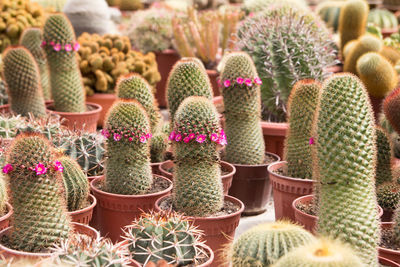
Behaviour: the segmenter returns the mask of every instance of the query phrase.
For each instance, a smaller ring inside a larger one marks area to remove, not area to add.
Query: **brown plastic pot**
[[[169,74],[171,70],[174,65],[180,58],[179,54],[174,50],[172,49],[168,49],[160,52],[155,52],[157,65],[158,65],[158,70],[161,76],[161,80],[157,83],[156,88],[156,92],[155,96],[157,100],[160,107],[163,108],[167,107],[166,94],[166,87]]]
[[[155,174],[163,176],[169,179],[169,177],[164,176],[160,171],[160,165],[166,161],[162,161],[162,162],[151,163],[152,173]]]
[[[68,213],[71,217],[72,221],[75,222],[83,224],[88,225],[92,218],[94,207],[96,206],[97,202],[95,197],[91,194],[89,196],[89,201],[90,205],[89,206],[82,209],[71,212],[68,212]]]
[[[271,187],[267,169],[269,164],[252,165],[232,164],[236,168],[236,172],[233,176],[232,185],[229,191],[229,195],[233,196],[239,199],[244,203],[245,207],[243,215],[255,215],[260,214],[266,211],[266,204],[270,201],[272,189]],[[278,155],[266,152],[266,155],[274,157],[276,161],[280,160]]]
[[[379,252],[379,256],[380,256],[389,260],[393,261],[397,263],[400,263],[400,251],[398,250],[394,250],[381,247],[380,246],[378,250]],[[384,230],[389,230],[393,228],[394,224],[394,222],[382,222],[381,225],[381,229]]]
[[[103,176],[92,181],[90,185],[92,191],[98,202],[96,215],[97,217],[97,225],[102,236],[107,236],[114,242],[122,240],[120,236],[122,233],[122,228],[131,223],[134,219],[139,218],[142,212],[147,212],[153,209],[157,199],[164,196],[169,195],[172,189],[172,182],[166,178],[161,176],[155,175],[164,179],[171,185],[168,188],[160,192],[142,195],[122,195],[110,193],[98,189],[98,185],[105,178]]]
[[[393,34],[398,32],[398,28],[388,29],[384,29],[386,28],[382,29],[381,30],[381,31],[383,38],[389,37]]]
[[[115,94],[109,94],[95,93],[95,94],[91,96],[87,96],[86,99],[89,102],[97,104],[101,106],[102,108],[98,121],[98,126],[103,126],[105,119],[106,115],[108,111],[116,100],[117,98]]]
[[[379,261],[379,263],[383,265],[383,266],[394,267],[400,267],[400,264],[397,263],[391,260],[387,259],[383,257],[378,257]]]
[[[21,259],[35,259],[46,258],[50,257],[53,253],[34,253],[15,250],[7,247],[0,243],[0,254],[6,258],[14,258],[14,261],[17,261]],[[101,238],[99,234],[96,230],[89,226],[82,224],[74,222],[72,222],[72,224],[75,233],[87,235],[92,238],[95,239]],[[12,227],[8,227],[0,231],[0,240],[6,235],[8,234]]]
[[[66,112],[60,112],[53,110],[53,102],[47,104],[47,112],[51,114],[56,114],[60,116],[60,117],[64,119],[63,123],[67,128],[72,130],[76,129],[80,130],[83,129],[89,132],[96,132],[97,128],[97,122],[99,119],[102,108],[100,105],[94,103],[86,102],[87,109],[88,111],[80,113]]]
[[[13,209],[11,205],[7,202],[6,205],[6,209],[7,213],[1,217],[0,218],[0,231],[9,227],[10,217],[11,217],[13,213]]]
[[[212,70],[208,69],[206,71],[210,80],[210,82],[212,86],[213,92],[214,97],[222,95],[220,93],[218,82],[217,80],[219,75],[217,71],[216,70]]]
[[[261,125],[265,142],[266,150],[268,152],[276,154],[281,158],[283,157],[284,146],[284,142],[286,135],[288,131],[288,123],[276,123],[261,121]]]
[[[216,266],[214,267],[225,266],[230,266],[225,262],[224,253],[224,249],[233,241],[236,229],[239,224],[241,214],[244,209],[244,204],[238,199],[228,195],[225,195],[224,200],[235,204],[240,207],[239,210],[231,214],[222,216],[214,217],[188,217],[193,219],[193,224],[203,231],[205,240],[207,245],[214,251],[215,255],[215,261],[209,266]],[[164,196],[157,200],[154,208],[158,211],[160,211],[160,204],[169,196]]]
[[[6,114],[10,113],[10,104],[6,104],[4,105],[0,105],[0,114]]]
[[[284,219],[288,219],[294,222],[295,220],[295,215],[292,206],[293,201],[299,197],[312,194],[313,189],[314,181],[306,179],[293,178],[281,175],[273,172],[281,168],[287,170],[287,161],[282,161],[280,162],[272,163],[268,168],[269,177],[272,185],[273,190],[273,194],[275,214],[275,219],[278,220]]]
[[[222,175],[221,178],[223,186],[223,189],[224,195],[227,195],[230,188],[232,184],[233,177],[236,172],[236,167],[231,164],[227,162],[221,160],[220,164],[223,171],[228,172],[226,175]],[[164,176],[172,181],[173,179],[173,174],[170,172],[168,170],[174,167],[174,163],[170,160],[168,160],[159,165],[159,169],[160,175]]]
[[[96,206],[94,206],[92,215],[92,219],[90,220],[89,225],[99,231],[99,229],[97,221],[97,199],[96,202]],[[97,178],[101,178],[103,176],[89,176],[88,178],[89,184],[94,180]],[[93,194],[92,190],[91,193]]]

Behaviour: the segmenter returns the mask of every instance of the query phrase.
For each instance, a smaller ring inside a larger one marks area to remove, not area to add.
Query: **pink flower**
[[[212,133],[210,136],[210,140],[214,142],[217,142],[219,138],[217,134],[216,133]]]
[[[147,133],[149,134],[146,134],[146,139],[148,139],[152,138],[152,134],[151,133]]]
[[[143,135],[139,137],[141,138],[139,139],[141,143],[146,143],[147,141],[146,137],[147,136]]]
[[[132,142],[133,140],[132,136],[131,138],[130,136],[128,139],[129,142]]]
[[[309,140],[309,145],[314,145],[315,143],[315,141],[313,137],[312,136]]]
[[[222,84],[221,85],[221,80],[219,79],[217,79],[217,83],[220,88]]]
[[[55,161],[54,164],[54,170],[56,171],[63,172],[63,168],[64,169],[60,161]]]
[[[55,44],[53,47],[54,50],[58,52],[59,51],[61,50],[61,44]]]
[[[254,17],[255,13],[254,12],[250,12],[248,16],[251,18]]]
[[[230,80],[225,80],[224,82],[224,86],[227,87],[229,87],[231,84]]]
[[[243,78],[239,77],[236,79],[236,82],[239,84],[243,84],[244,80]]]
[[[3,173],[7,174],[12,171],[13,171],[14,168],[13,167],[11,164],[6,164],[3,168]]]
[[[35,167],[35,169],[34,169],[36,173],[36,175],[46,174],[47,173],[47,169],[44,164],[40,163],[38,163]]]
[[[102,128],[101,133],[105,138],[109,138],[110,136],[110,134],[108,130],[107,129],[103,129]]]
[[[172,131],[169,136],[169,140],[174,140],[175,136],[176,135],[174,131]]]
[[[182,140],[182,135],[181,134],[177,134],[175,137],[175,141],[178,142]]]
[[[196,139],[196,140],[198,143],[202,143],[206,141],[206,136],[204,135],[198,135]]]
[[[41,46],[42,47],[46,46],[47,42],[46,41],[42,41]]]
[[[189,139],[191,140],[195,138],[195,134],[194,133],[190,133],[188,136]]]
[[[114,133],[113,138],[116,142],[117,141],[121,140],[122,136],[120,134],[116,133]]]
[[[260,85],[262,84],[262,80],[258,77],[257,76],[254,80],[255,84]]]
[[[218,140],[218,144],[223,146],[227,144],[226,138],[221,138]]]
[[[188,137],[186,137],[183,139],[184,143],[188,143],[191,139]]]
[[[250,79],[246,79],[245,82],[246,85],[248,86],[252,86],[252,80]]]
[[[77,42],[76,42],[73,47],[74,52],[75,51],[78,51],[80,48],[80,44]]]
[[[54,40],[53,42],[52,40],[49,44],[52,46],[56,45],[55,44]]]
[[[70,44],[65,44],[64,48],[66,52],[67,51],[68,52],[72,51],[72,45]]]

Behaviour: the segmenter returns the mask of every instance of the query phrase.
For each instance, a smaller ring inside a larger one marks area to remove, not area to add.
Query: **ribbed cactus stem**
[[[392,146],[388,136],[385,130],[380,127],[376,127],[376,139],[377,153],[376,176],[375,181],[376,187],[386,182],[391,182],[393,178],[391,165],[392,153]]]
[[[383,108],[385,115],[390,124],[397,133],[400,134],[400,113],[398,112],[400,109],[400,88],[398,88],[389,93],[388,95],[385,99],[384,101]]]

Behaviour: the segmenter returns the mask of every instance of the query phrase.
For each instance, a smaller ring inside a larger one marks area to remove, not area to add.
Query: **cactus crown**
[[[398,205],[398,204],[400,200],[400,184],[396,181],[391,181],[380,184],[377,188],[376,191],[378,204],[382,207],[382,209],[394,211]]]

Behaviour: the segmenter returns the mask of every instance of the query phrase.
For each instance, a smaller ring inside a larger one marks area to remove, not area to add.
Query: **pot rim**
[[[305,179],[297,178],[286,176],[273,172],[272,168],[277,165],[280,164],[282,164],[282,166],[286,166],[287,165],[287,161],[277,161],[279,162],[274,162],[269,165],[268,168],[268,173],[273,176],[275,176],[279,178],[289,180],[298,182],[302,182],[315,183],[315,181],[310,179]],[[271,180],[271,175],[270,178]]]
[[[292,203],[292,207],[294,211],[299,213],[303,215],[301,216],[307,217],[307,218],[316,220],[319,218],[315,215],[311,215],[307,213],[306,213],[301,210],[297,208],[296,204],[300,203],[302,200],[306,200],[310,199],[313,200],[314,196],[315,195],[312,194],[303,196],[300,197],[295,199]]]
[[[8,219],[12,216],[13,212],[13,208],[10,203],[6,202],[7,213],[1,217],[0,216],[0,221],[4,221]]]
[[[49,108],[54,102],[55,101],[50,101],[52,102],[46,104],[46,109],[48,112],[58,114],[62,116],[72,116],[70,115],[78,116],[82,116],[93,115],[101,112],[102,110],[102,106],[98,104],[90,102],[85,102],[85,105],[88,106],[94,107],[94,109],[92,110],[79,113],[77,112],[62,112],[49,109]]]
[[[396,267],[400,266],[400,264],[397,263],[389,259],[384,257],[378,256],[379,262],[379,263],[383,264],[387,265],[385,264],[390,264],[391,267],[396,266]]]
[[[67,213],[71,216],[87,212],[88,211],[93,210],[97,203],[97,201],[95,197],[91,194],[89,194],[89,197],[90,205],[84,208],[70,212]]]
[[[178,52],[174,49],[172,48],[168,48],[160,51],[154,51],[154,52],[156,55],[159,54],[176,55],[180,56],[179,55]]]
[[[147,197],[151,197],[164,194],[169,192],[171,191],[173,187],[173,183],[167,178],[163,176],[155,174],[152,175],[163,179],[169,183],[169,184],[168,188],[158,192],[148,194],[134,195],[129,195],[117,194],[106,192],[97,188],[97,185],[100,180],[104,179],[105,175],[100,176],[96,178],[90,183],[90,187],[93,192],[97,193],[97,194],[109,197],[117,198],[130,199],[135,199]]]
[[[86,98],[103,99],[106,100],[106,99],[109,100],[109,99],[116,100],[117,98],[115,93],[107,93],[95,92],[94,94],[90,96],[86,96]],[[92,99],[88,99],[90,100]]]
[[[281,159],[280,158],[278,155],[270,152],[265,152],[265,155],[268,155],[273,157],[277,159],[277,160],[271,163],[266,163],[255,165],[239,164],[233,163],[229,163],[231,164],[238,167],[267,167],[274,163],[279,162],[280,162]]]

